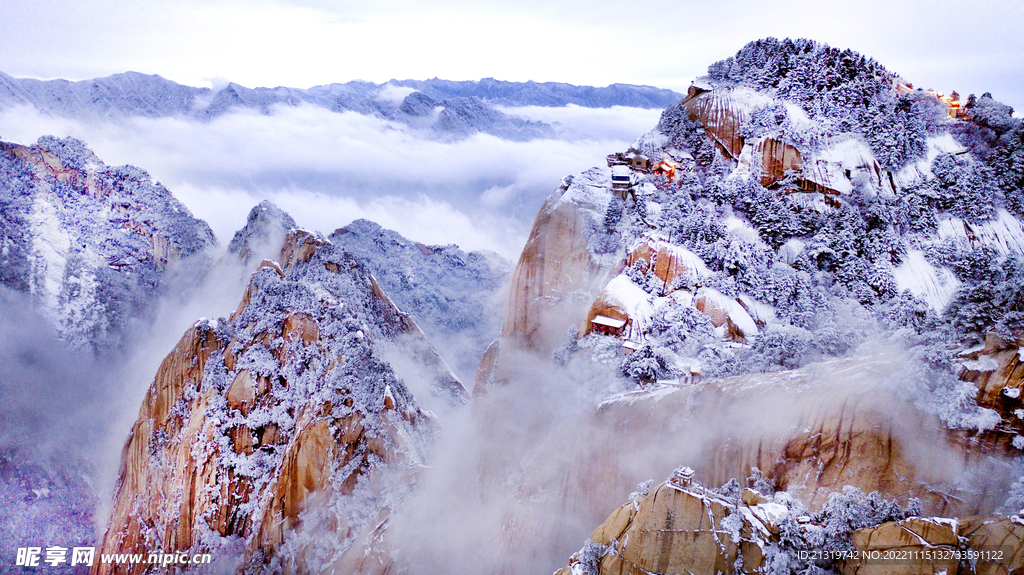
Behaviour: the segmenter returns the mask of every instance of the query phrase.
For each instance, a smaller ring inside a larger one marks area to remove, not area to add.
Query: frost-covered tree
[[[771,324],[756,338],[753,349],[768,366],[777,366],[786,369],[794,369],[800,367],[804,364],[805,355],[813,344],[814,336],[810,331],[796,326],[780,324]]]
[[[938,209],[949,211],[959,217],[972,221],[978,221],[986,219],[993,214],[993,204],[997,191],[994,183],[996,179],[991,169],[982,163],[959,158],[951,154],[938,154],[932,162],[932,169],[935,179],[929,183],[934,195],[934,203]]]
[[[926,149],[925,138],[928,131],[921,107],[914,104],[918,101],[906,96],[894,101],[890,98],[879,98],[874,101],[865,115],[862,126],[862,130],[878,162],[885,168],[894,172],[898,171],[907,164],[924,156]]]
[[[662,344],[678,353],[688,355],[696,355],[704,345],[715,339],[714,327],[708,317],[691,306],[665,306],[659,309],[652,322],[651,334]]]
[[[711,205],[704,203],[691,204],[690,209],[680,214],[670,237],[671,241],[686,248],[700,256],[710,265],[714,265],[715,245],[725,240],[728,236],[728,231],[724,225],[719,219],[716,209]]]
[[[620,373],[638,384],[642,385],[656,381],[659,377],[666,377],[672,375],[674,362],[670,352],[666,348],[648,343],[643,345],[637,350],[625,357],[620,366]]]
[[[621,197],[616,194],[613,194],[609,202],[605,213],[604,222],[606,230],[610,232],[614,230],[621,220],[624,207],[624,203]]]
[[[827,550],[839,551],[852,549],[849,535],[855,530],[878,525],[890,521],[897,521],[909,516],[920,513],[920,500],[912,500],[907,510],[903,509],[895,499],[887,500],[876,491],[865,496],[861,490],[848,486],[840,493],[832,493],[820,512],[815,515],[816,522],[824,526],[824,535],[823,548]]]
[[[990,164],[995,175],[996,181],[1002,192],[1010,209],[1020,216],[1024,214],[1024,122],[1018,120],[1013,128],[1000,136]]]
[[[979,99],[971,95],[965,105],[965,112],[970,120],[980,126],[993,130],[997,136],[1010,130],[1021,123],[1013,117],[1013,108],[994,99],[991,93],[985,92]]]
[[[884,311],[884,321],[893,329],[910,328],[920,333],[926,330],[932,330],[936,328],[938,317],[932,308],[923,300],[915,296],[908,291],[904,291],[890,299]]]
[[[859,125],[861,118],[873,100],[881,96],[895,98],[893,87],[896,77],[875,61],[850,50],[840,50],[811,40],[767,38],[746,44],[736,55],[709,66],[708,79],[721,85],[744,85],[798,103],[813,117],[832,116],[849,126]]]
[[[944,315],[956,332],[963,337],[972,337],[980,340],[986,332],[995,329],[1010,337],[1024,334],[1024,259],[1017,255],[1000,258],[988,247],[966,253],[953,263],[953,269],[964,283],[956,293],[945,311]]]

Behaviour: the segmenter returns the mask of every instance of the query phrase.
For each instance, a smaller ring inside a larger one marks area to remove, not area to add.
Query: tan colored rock
[[[987,514],[1000,505],[1005,495],[963,486],[958,482],[967,468],[984,465],[984,454],[972,448],[970,440],[950,430],[935,416],[923,413],[876,374],[897,369],[898,358],[880,357],[836,361],[790,372],[739,376],[668,390],[634,392],[603,404],[594,419],[604,437],[614,438],[617,451],[652,450],[659,444],[669,449],[692,438],[702,449],[688,453],[700,483],[719,486],[734,478],[743,482],[754,466],[810,508],[819,509],[832,493],[848,485],[906,502],[909,497],[921,498],[927,515],[960,516]],[[580,463],[591,468],[608,463],[603,460]],[[615,477],[614,469],[605,469],[610,481]]]
[[[770,544],[778,542],[779,532],[757,518],[759,506],[743,509],[696,484],[681,489],[664,482],[638,504],[630,503],[618,508],[594,532],[590,540],[606,547],[595,572],[583,559],[584,551],[574,554],[566,567],[556,573],[586,572],[592,575],[647,575],[736,573],[736,557],[742,557],[739,573],[754,573],[764,566],[761,551]],[[1024,571],[1024,520],[1012,516],[969,519],[961,523],[954,519],[915,517],[854,531],[850,536],[850,544],[858,557],[824,563],[844,575],[933,575],[963,573],[1006,575]],[[721,520],[735,513],[743,519],[738,532],[726,529]],[[977,553],[976,569],[962,570],[970,561],[958,562],[955,553]],[[761,495],[751,490],[742,499],[763,500]]]
[[[339,333],[346,333],[350,346],[373,346],[372,337],[392,341],[410,327],[403,316],[357,265],[337,275],[325,270],[317,250],[302,254],[303,246],[330,247],[305,240],[295,242],[288,269],[310,266],[282,279],[278,271],[258,270],[232,320],[230,341],[216,330],[225,323],[201,321],[190,328],[159,368],[125,446],[109,522],[97,553],[210,552],[220,537],[237,538],[239,572],[330,573],[334,564],[349,566],[342,572],[383,574],[390,562],[387,548],[377,547],[388,516],[384,491],[397,502],[421,465],[422,446],[435,431],[432,416],[417,409],[409,392],[385,364],[355,364],[342,356]],[[324,300],[299,309],[284,309],[288,293],[311,289],[302,283],[311,270],[320,270],[316,288]],[[345,512],[347,499],[356,497],[357,485],[363,495],[377,493],[382,522],[374,525],[371,517]],[[342,321],[323,304],[336,294],[355,297],[345,302],[347,314],[358,313],[363,326],[357,333],[336,323]],[[327,559],[315,547],[299,543],[284,547],[286,541],[304,531],[336,534],[333,544],[320,538],[318,544],[334,545]],[[93,575],[114,573],[171,572],[141,564],[100,563],[92,568]],[[375,369],[361,376],[378,382],[352,390],[334,367],[355,370]],[[242,326],[248,306],[259,305],[260,319]],[[334,337],[320,337],[322,325],[332,326]],[[352,357],[371,357],[370,348]],[[269,288],[263,294],[254,286],[258,283]]]
[[[734,534],[722,526],[722,520],[737,511],[734,506],[698,487],[681,489],[663,483],[650,492],[634,512],[632,503],[618,509],[595,532],[602,540],[597,542],[607,545],[614,540],[616,545],[599,560],[599,573],[642,575],[653,573],[734,573],[756,573],[764,560],[758,542],[766,542],[767,533],[743,519],[741,528]],[[620,535],[610,537],[616,530]]]
[[[607,520],[603,523],[591,534],[590,539],[595,542],[604,545],[608,545],[614,540],[620,539],[623,535],[633,519],[638,508],[631,502],[620,507],[609,516]]]
[[[1016,515],[1008,517],[996,518],[977,518],[965,520],[959,530],[961,536],[966,537],[970,548],[980,553],[976,571],[977,575],[1018,575],[1024,572],[1024,519]]]
[[[297,313],[295,314],[290,314],[285,318],[282,328],[282,337],[287,341],[300,341],[304,344],[315,344],[319,339],[319,327],[315,319],[307,313]]]
[[[553,196],[546,201],[539,213],[512,277],[502,325],[502,337],[516,341],[527,349],[543,352],[552,350],[565,331],[552,326],[565,322],[559,315],[559,309],[570,303],[573,292],[583,287],[594,264],[587,249],[589,231],[581,213],[581,207],[572,202],[563,202]]]
[[[643,260],[649,266],[653,263],[653,268],[649,271],[663,282],[662,293],[666,294],[672,291],[674,286],[684,277],[691,278],[695,280],[700,276],[709,273],[698,256],[679,246],[674,245],[662,240],[649,239],[638,244],[627,257],[624,263],[625,268],[632,266],[638,261]]]
[[[249,370],[240,370],[235,377],[227,392],[226,399],[229,406],[233,408],[241,411],[243,415],[248,415],[256,401],[256,389]]]
[[[700,288],[695,295],[693,301],[695,308],[705,314],[715,327],[725,326],[726,334],[729,338],[739,342],[746,342],[758,333],[757,324],[741,303],[710,288]]]
[[[765,138],[757,143],[754,150],[755,157],[760,156],[762,169],[761,184],[767,188],[771,188],[786,177],[786,172],[791,170],[799,171],[802,163],[802,157],[800,151],[793,146],[771,138]]]
[[[508,381],[513,362],[503,361],[503,356],[524,353],[549,357],[553,349],[563,341],[568,328],[578,326],[590,304],[610,278],[618,261],[609,257],[606,261],[595,258],[587,246],[594,228],[593,223],[603,217],[605,205],[594,202],[585,194],[576,195],[569,189],[562,187],[546,199],[536,217],[528,239],[511,278],[503,314],[500,351],[487,358],[489,366],[481,365],[473,393],[485,393],[489,382],[500,384]],[[610,198],[610,190],[589,188],[594,195],[601,194]],[[592,177],[585,174],[576,178]]]
[[[911,518],[902,521],[885,523],[876,527],[857,530],[851,534],[851,541],[857,552],[872,554],[898,554],[902,559],[895,560],[873,559],[869,555],[858,561],[849,560],[842,564],[841,570],[844,575],[937,575],[941,573],[957,573],[958,561],[953,557],[928,557],[925,552],[951,552],[957,549],[958,542],[956,521],[940,520],[926,518]]]
[[[297,264],[306,262],[319,247],[325,245],[326,241],[311,232],[300,229],[290,231],[286,234],[279,258],[281,269],[288,270]]]
[[[748,119],[749,113],[744,106],[737,106],[728,90],[711,90],[692,94],[683,100],[683,104],[691,120],[698,121],[703,125],[708,135],[716,145],[720,151],[730,158],[737,158],[743,149],[744,141],[740,134],[740,129],[743,123]]]
[[[984,348],[964,356],[965,362],[960,375],[961,379],[974,383],[978,389],[977,402],[982,406],[996,410],[1003,419],[992,439],[1007,448],[1013,435],[1024,434],[1024,419],[1017,415],[1018,410],[1024,409],[1024,362],[1022,362],[1021,351],[1024,347],[1024,338],[1008,341],[993,333],[988,333],[985,339]]]
[[[754,506],[766,502],[766,499],[758,492],[752,489],[744,488],[741,493],[741,501],[748,506]]]
[[[267,267],[272,269],[276,271],[281,278],[285,277],[284,276],[284,272],[281,267],[276,261],[264,259],[260,263],[257,267],[257,270]]]

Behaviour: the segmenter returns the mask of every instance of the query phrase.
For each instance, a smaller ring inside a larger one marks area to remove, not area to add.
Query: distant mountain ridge
[[[678,101],[683,95],[670,90],[648,86],[613,84],[606,87],[581,86],[551,82],[510,82],[487,78],[479,81],[417,80],[393,80],[380,84],[360,80],[316,86],[306,89],[283,87],[252,89],[231,82],[220,90],[182,85],[159,76],[128,72],[97,79],[76,81],[15,78],[0,72],[0,108],[28,104],[48,114],[79,119],[113,117],[192,117],[199,120],[210,120],[236,109],[252,109],[268,115],[273,106],[310,104],[336,112],[351,111],[429,129],[439,136],[456,138],[479,132],[519,141],[553,135],[552,126],[508,115],[494,107],[544,106],[559,107],[571,104],[591,108],[619,106],[662,109]]]
[[[553,107],[574,104],[579,106],[595,108],[622,106],[645,108],[665,108],[685,96],[671,90],[649,86],[617,83],[604,87],[582,86],[557,82],[511,82],[487,78],[477,81],[451,81],[434,78],[429,80],[390,80],[391,84],[413,88],[435,99],[442,99],[458,97],[476,97],[494,104],[509,106],[546,106]]]

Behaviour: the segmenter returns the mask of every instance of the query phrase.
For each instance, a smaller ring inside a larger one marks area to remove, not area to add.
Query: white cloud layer
[[[537,209],[564,176],[600,164],[607,153],[627,148],[635,137],[654,126],[660,111],[616,107],[598,110],[575,107],[521,109],[519,115],[558,124],[559,138],[516,143],[482,134],[454,143],[436,141],[397,124],[351,112],[337,113],[313,106],[277,107],[270,116],[242,109],[204,123],[186,118],[140,118],[87,122],[52,117],[25,106],[0,110],[0,138],[29,145],[43,134],[80,137],[109,165],[131,164],[143,168],[165,185],[199,217],[208,221],[223,244],[243,225],[248,209],[267,197],[292,214],[301,226],[329,232],[363,216],[417,241],[440,244],[455,243],[466,249],[492,250],[509,259],[516,260]]]

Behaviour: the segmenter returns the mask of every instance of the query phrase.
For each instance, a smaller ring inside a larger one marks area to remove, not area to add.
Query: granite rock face
[[[616,509],[557,575],[597,574],[768,573],[812,570],[850,575],[886,574],[921,575],[946,573],[995,574],[1017,573],[1022,567],[1021,518],[976,517],[965,520],[912,516],[889,503],[890,508],[878,514],[877,508],[888,505],[883,499],[855,496],[818,513],[809,512],[785,497],[766,495],[750,488],[711,489],[674,477]],[[870,527],[856,527],[873,516],[896,518]]]
[[[391,560],[379,542],[391,510],[405,496],[424,461],[437,425],[432,415],[419,408],[412,393],[379,356],[379,346],[419,332],[414,323],[391,302],[366,270],[323,237],[301,230],[290,231],[276,260],[260,263],[237,309],[227,319],[199,321],[191,327],[160,366],[124,449],[112,511],[101,549],[102,554],[163,551],[212,552],[245,573],[386,572]],[[455,401],[465,401],[466,391],[435,353],[420,359],[420,368],[433,375],[439,393]],[[141,566],[99,565],[93,573],[161,572]]]

